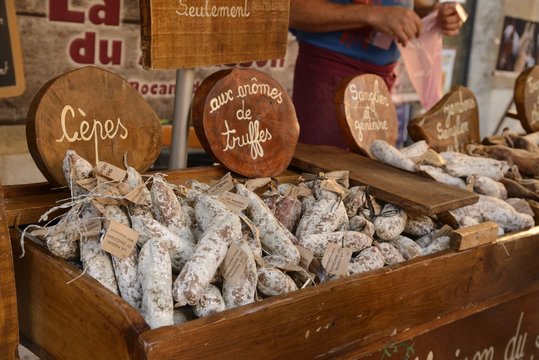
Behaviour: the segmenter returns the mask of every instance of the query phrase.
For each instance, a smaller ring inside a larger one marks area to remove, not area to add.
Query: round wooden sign
[[[41,88],[31,103],[27,118],[27,140],[30,152],[39,169],[50,182],[58,184],[66,184],[62,169],[62,162],[67,149],[72,149],[95,166],[101,160],[119,167],[124,168],[124,154],[127,154],[127,163],[141,172],[145,171],[153,164],[160,152],[162,138],[160,120],[147,102],[132,87],[129,83],[114,73],[94,67],[86,67],[64,74],[50,81]]]
[[[398,134],[398,122],[395,108],[388,89],[382,78],[372,74],[368,74],[346,78],[337,90],[335,100],[337,117],[347,145],[353,151],[370,156],[370,148],[372,143],[378,139],[384,140],[395,146]]]
[[[437,104],[424,114],[410,121],[408,128],[408,132],[411,138],[415,141],[425,140],[431,148],[438,152],[449,151],[466,152],[467,145],[480,142],[478,106],[476,99],[472,91],[467,88],[462,86],[458,86],[445,95]]]
[[[235,69],[220,71],[205,79],[195,93],[192,110],[192,120],[197,135],[206,151],[231,171],[249,177],[272,177],[281,173],[288,167],[296,146],[299,134],[299,126],[291,100],[286,91],[278,82],[264,73],[254,70]]]
[[[535,66],[526,70],[519,75],[515,83],[514,100],[518,112],[518,116],[524,129],[529,133],[539,131],[539,66]]]

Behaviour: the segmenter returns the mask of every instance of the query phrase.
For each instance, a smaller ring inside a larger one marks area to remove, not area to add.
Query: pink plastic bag
[[[423,29],[419,37],[409,41],[405,47],[398,45],[406,70],[424,108],[428,110],[440,100],[442,96],[442,70],[441,63],[442,41],[442,34],[441,29],[437,23],[437,17],[438,11],[435,10],[422,19]]]

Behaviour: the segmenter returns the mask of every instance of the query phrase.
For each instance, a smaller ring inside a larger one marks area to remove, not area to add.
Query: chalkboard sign
[[[230,170],[248,177],[271,177],[281,174],[288,166],[294,153],[299,135],[299,126],[291,99],[285,89],[276,81],[267,74],[254,70],[232,69],[217,72],[204,80],[195,94],[192,109],[193,124],[197,135],[206,151]]]
[[[367,74],[352,77],[345,79],[337,90],[335,99],[336,115],[347,145],[352,151],[359,152],[365,155],[370,155],[371,144],[377,139],[384,140],[392,145],[396,144],[398,133],[398,124],[396,110],[389,91],[383,79],[377,75]]]
[[[286,54],[289,11],[289,0],[274,0],[270,1],[252,0],[182,0],[178,1],[162,0],[141,0],[141,43],[144,65],[152,69],[165,69],[236,63],[251,61],[282,58]]]
[[[519,75],[515,83],[514,100],[518,112],[518,116],[524,129],[529,133],[539,131],[539,65],[526,70]]]
[[[431,148],[437,151],[450,151],[465,152],[467,144],[479,143],[479,122],[478,107],[476,99],[472,91],[467,88],[462,86],[458,86],[446,95],[430,110],[426,113],[410,121],[408,128],[408,132],[411,138],[415,141],[425,140]]]
[[[0,0],[0,98],[14,97],[22,94],[25,88],[22,57],[15,8],[13,0]]]

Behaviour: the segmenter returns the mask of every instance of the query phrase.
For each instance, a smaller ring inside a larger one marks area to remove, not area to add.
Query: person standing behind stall
[[[421,33],[421,19],[413,9],[413,0],[290,0],[290,30],[297,38],[299,46],[294,75],[293,92],[293,100],[300,125],[300,133],[299,142],[321,145],[331,145],[346,148],[335,114],[334,99],[337,87],[346,77],[368,73],[379,75],[391,90],[396,78],[394,71],[399,55],[395,40],[404,46]],[[444,35],[457,35],[462,24],[453,4],[444,4],[440,8],[438,18]]]

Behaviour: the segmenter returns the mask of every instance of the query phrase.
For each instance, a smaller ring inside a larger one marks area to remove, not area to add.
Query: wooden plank
[[[274,0],[270,2],[241,0],[227,0],[198,2],[188,1],[174,2],[162,0],[144,0],[140,2],[141,12],[141,46],[143,54],[144,65],[153,69],[170,69],[245,62],[249,61],[282,58],[286,52],[289,11],[289,0]]]
[[[485,222],[480,224],[462,228],[452,231],[449,235],[451,248],[461,251],[496,241],[498,234],[498,230],[499,226],[493,222]]]
[[[539,290],[537,276],[539,265],[535,258],[539,248],[539,227],[516,235],[513,239],[460,252],[449,251],[365,274],[345,278],[221,313],[211,317],[200,319],[181,325],[151,330],[140,335],[137,359],[162,359],[180,355],[184,358],[210,358],[218,354],[223,358],[338,358],[353,350],[355,359],[376,350],[370,344],[392,343],[392,339],[402,336],[410,338],[522,295],[531,289]]]
[[[86,275],[72,281],[82,273],[78,268],[49,254],[39,245],[27,241],[25,246],[26,254],[22,259],[14,259],[19,309],[20,333],[30,342],[29,347],[33,349],[41,349],[58,359],[131,359],[137,335],[149,328],[140,314],[122,299],[105,288],[92,278]],[[18,244],[18,234],[12,230],[11,235],[13,245]]]
[[[404,171],[379,162],[335,147],[298,144],[291,165],[304,171],[313,172],[336,170],[350,170],[350,180],[359,184],[368,185],[373,196],[382,200],[396,204],[409,211],[428,215],[430,216],[477,202],[479,198],[476,194],[424,178],[416,174]]]
[[[11,246],[3,198],[3,192],[0,185],[0,359],[18,359],[17,353],[19,340],[18,335],[17,304]]]
[[[387,353],[391,353],[391,358],[398,359],[405,359],[406,351],[413,350],[413,358],[418,360],[431,359],[531,359],[539,357],[539,349],[537,341],[539,333],[539,312],[536,305],[539,301],[539,290],[523,296],[465,318],[417,337],[382,345],[383,350],[367,355],[363,359],[382,359],[387,357]],[[352,354],[347,354],[351,358],[358,359]]]

